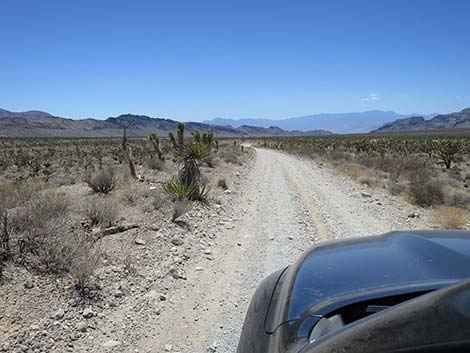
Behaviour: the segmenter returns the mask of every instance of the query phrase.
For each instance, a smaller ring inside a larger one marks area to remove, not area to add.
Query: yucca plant
[[[178,200],[188,199],[194,192],[194,188],[183,183],[178,180],[172,180],[162,184],[162,188],[164,192],[171,196],[173,199]]]

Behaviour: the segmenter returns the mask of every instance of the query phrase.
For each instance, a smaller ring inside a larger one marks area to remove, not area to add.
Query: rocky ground
[[[352,181],[310,161],[276,151],[258,149],[254,160],[241,167],[232,166],[223,172],[230,177],[228,191],[216,189],[209,206],[197,205],[177,225],[167,219],[154,220],[151,212],[144,208],[132,217],[139,218],[139,228],[108,236],[102,241],[106,256],[100,269],[94,298],[84,300],[75,295],[67,280],[52,281],[33,276],[26,271],[12,276],[0,290],[2,303],[9,303],[0,307],[0,347],[7,352],[25,351],[46,352],[235,352],[239,334],[250,298],[260,280],[268,274],[293,262],[311,245],[324,240],[381,233],[393,230],[431,227],[428,211],[405,203],[401,200]]]

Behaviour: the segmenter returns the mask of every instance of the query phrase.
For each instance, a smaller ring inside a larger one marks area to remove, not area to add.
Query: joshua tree
[[[452,163],[457,160],[460,153],[462,152],[463,146],[462,142],[458,140],[446,140],[440,141],[436,144],[436,156],[439,161],[439,163],[445,165],[445,169],[450,169]]]
[[[193,141],[196,143],[201,143],[201,135],[199,131],[197,130],[196,130],[192,133],[193,139]],[[203,133],[203,137],[204,139],[204,135]]]
[[[131,127],[135,122],[135,119],[131,119],[126,125],[123,129],[123,135],[122,148],[126,156],[127,161],[128,161],[130,172],[132,178],[137,179],[137,178],[133,161],[132,156],[132,150],[128,141],[127,136],[127,129]]]
[[[152,143],[156,154],[159,160],[162,161],[164,160],[160,146],[160,141],[156,134],[152,133],[153,134],[150,134],[148,138]]]
[[[185,124],[181,122],[179,122],[177,126],[178,145],[181,149],[183,147],[184,143],[184,136]]]

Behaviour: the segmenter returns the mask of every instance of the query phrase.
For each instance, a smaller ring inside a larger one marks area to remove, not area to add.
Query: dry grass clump
[[[82,242],[81,246],[75,249],[68,271],[74,280],[76,288],[83,293],[97,269],[101,256],[100,247],[90,242],[84,241],[86,242]]]
[[[148,197],[151,193],[147,186],[137,182],[134,180],[128,180],[130,181],[120,183],[119,188],[116,192],[117,194],[117,198],[125,203],[131,205],[144,198]]]
[[[51,187],[49,184],[36,180],[30,181],[6,182],[0,183],[0,206],[1,206],[7,209],[13,208],[21,205],[31,200],[37,193]]]
[[[239,147],[229,146],[225,146],[219,150],[217,156],[222,160],[227,163],[242,165],[242,162],[241,157],[243,153]]]
[[[174,222],[179,218],[191,210],[192,206],[191,202],[187,200],[179,200],[174,203],[172,217],[172,221]]]
[[[116,185],[117,179],[114,169],[110,168],[103,168],[91,173],[86,176],[85,181],[88,185],[88,186],[92,188],[93,192],[107,194],[113,190]]]
[[[356,166],[353,166],[348,169],[348,174],[351,179],[355,180],[362,179],[364,176],[364,172],[360,168]]]
[[[442,228],[447,229],[460,229],[464,227],[468,220],[468,212],[464,209],[448,206],[440,206],[442,207],[437,207],[432,210],[432,218],[434,222]]]
[[[119,214],[118,209],[114,200],[108,197],[95,196],[85,202],[84,209],[83,211],[88,221],[91,226],[98,226],[96,225],[107,227],[112,225],[116,220]]]
[[[221,177],[218,177],[217,181],[217,185],[220,189],[221,188],[225,190],[229,188],[228,187],[226,179],[224,176],[220,176]]]
[[[79,287],[83,287],[94,272],[96,265],[92,260],[95,255],[94,244],[90,242],[84,234],[78,233],[73,233],[69,223],[70,200],[66,195],[55,189],[41,190],[33,186],[22,190],[27,190],[21,199],[32,198],[20,206],[10,209],[3,209],[2,214],[1,238],[5,240],[4,234],[8,235],[7,244],[2,244],[2,249],[8,249],[8,256],[12,258],[15,263],[24,265],[30,269],[43,273],[52,274],[71,274]],[[2,253],[2,261],[4,257]]]

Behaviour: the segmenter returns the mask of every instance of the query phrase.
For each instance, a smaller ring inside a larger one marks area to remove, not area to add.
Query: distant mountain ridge
[[[419,114],[401,114],[391,111],[371,110],[373,111],[345,113],[326,113],[278,120],[270,119],[231,119],[217,118],[203,122],[218,125],[230,125],[236,127],[244,125],[261,126],[259,127],[277,126],[282,129],[289,130],[298,130],[302,131],[318,129],[330,131],[334,133],[344,134],[355,133],[367,133],[378,128],[384,124],[396,119],[407,118]],[[431,118],[437,114],[424,115],[427,119]]]
[[[128,136],[147,136],[152,133],[162,136],[167,136],[169,131],[176,131],[178,121],[168,119],[154,118],[143,115],[124,114],[117,117],[111,117],[104,120],[92,119],[71,119],[55,116],[45,112],[38,111],[16,112],[0,109],[0,136],[9,137],[110,137],[122,135],[122,129],[131,119],[135,119],[135,124],[128,131]],[[331,133],[327,131],[287,131],[274,126],[266,127],[243,126],[239,127],[223,126],[188,121],[185,125],[186,131],[190,133],[196,130],[203,131],[214,131],[216,135],[222,137],[227,136],[236,137],[251,136],[255,137],[272,136],[322,135]]]
[[[470,108],[466,108],[461,111],[447,114],[440,114],[429,120],[427,120],[421,116],[416,116],[402,119],[398,119],[385,124],[372,132],[377,133],[382,133],[406,131],[420,131],[444,129],[470,129]]]

